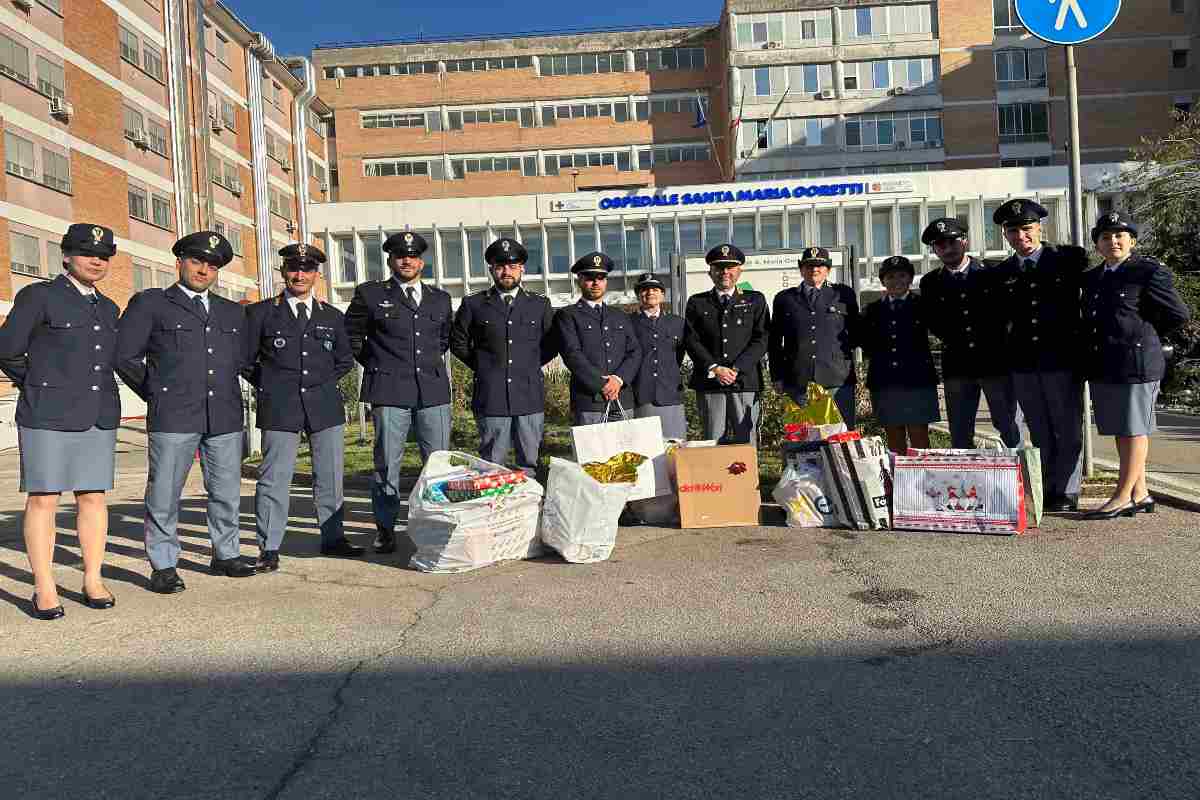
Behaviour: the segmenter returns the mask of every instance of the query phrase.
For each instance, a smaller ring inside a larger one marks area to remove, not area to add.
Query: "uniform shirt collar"
[[[520,285],[511,290],[505,291],[500,290],[499,288],[494,286],[493,288],[497,297],[502,299],[507,296],[512,298],[515,300],[520,290]]]
[[[911,295],[911,290],[899,297],[885,296],[885,300],[890,304],[892,304],[908,300]]]
[[[590,308],[595,309],[602,309],[603,305],[603,300],[595,301],[584,299],[584,301]]]
[[[735,295],[738,288],[734,287],[728,290],[717,290],[718,297],[731,297]]]
[[[401,282],[399,279],[393,276],[392,280],[395,286],[407,297],[407,290],[411,287],[414,291],[416,302],[419,306],[422,296],[422,284],[419,277],[413,281],[408,283]]]
[[[63,273],[70,283],[84,296],[90,296],[96,294],[95,287],[88,287],[83,284],[67,271]]]
[[[209,304],[209,293],[207,289],[202,292],[195,292],[190,289],[180,282],[175,285],[188,297],[189,300],[200,297],[207,307]]]
[[[288,305],[294,316],[298,316],[298,306],[302,304],[306,306],[309,318],[311,318],[314,308],[314,302],[311,294],[304,300],[287,293],[286,297]]]
[[[1117,265],[1110,266],[1106,264],[1105,267],[1105,273],[1113,272],[1119,270],[1125,264],[1129,257],[1127,257],[1116,264]]]
[[[946,272],[950,275],[957,276],[966,274],[971,269],[971,260],[969,256],[965,256],[963,262],[957,267],[945,267]]]
[[[661,306],[652,311],[648,309],[641,309],[641,313],[648,318],[652,319],[656,319],[662,316],[662,311]]]
[[[1037,249],[1027,256],[1018,256],[1019,262],[1023,265],[1026,261],[1031,260],[1033,261],[1035,266],[1039,263],[1040,257],[1044,251],[1044,246],[1040,245]]]

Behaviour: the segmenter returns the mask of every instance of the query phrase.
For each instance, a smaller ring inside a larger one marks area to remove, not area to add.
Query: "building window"
[[[159,82],[163,82],[163,60],[161,51],[154,45],[150,41],[143,42],[142,53],[142,62],[144,71]]]
[[[994,19],[994,28],[996,32],[1009,33],[1016,33],[1022,31],[1023,27],[1015,10],[1015,0],[992,0]]]
[[[164,126],[152,119],[148,119],[146,131],[149,143],[150,149],[162,156],[166,157],[166,130]]]
[[[38,0],[39,3],[53,11],[60,16],[62,16],[62,0]]]
[[[920,254],[922,250],[920,239],[921,230],[919,218],[920,206],[901,206],[899,210],[900,249],[901,254]],[[989,226],[995,228],[999,226]]]
[[[763,214],[760,219],[760,249],[778,249],[782,247],[782,214]]]
[[[890,208],[873,208],[871,217],[872,253],[874,257],[888,256],[893,255],[892,246],[892,212]]]
[[[30,84],[30,63],[28,49],[7,36],[0,34],[0,71],[26,84]]]
[[[122,59],[135,66],[140,68],[140,44],[137,36],[132,32],[123,26],[119,26],[119,39],[120,55]]]
[[[124,134],[126,138],[133,139],[139,137],[144,129],[144,119],[141,113],[125,106],[123,115],[124,123]]]
[[[1046,86],[1046,58],[1044,49],[1013,49],[999,51],[995,53],[996,79],[998,83],[1020,83],[1039,87]]]
[[[39,240],[32,236],[15,232],[10,232],[10,250],[11,272],[35,276],[41,275],[40,264],[41,258]]]
[[[709,144],[697,144],[695,145],[681,145],[659,146],[643,151],[639,151],[639,158],[641,152],[652,152],[652,163],[657,166],[665,164],[674,163],[707,161],[711,159]]]
[[[759,67],[754,69],[754,91],[757,96],[769,96],[771,92],[770,67]]]
[[[333,239],[340,257],[339,274],[340,282],[346,284],[357,284],[359,280],[357,265],[357,258],[355,246],[355,240],[353,236],[334,236]]]
[[[40,54],[37,59],[37,82],[38,90],[47,96],[65,98],[65,86],[63,66],[50,61]]]
[[[151,270],[146,266],[140,265],[135,263],[133,266],[133,287],[135,291],[141,291],[151,287]]]
[[[6,173],[26,178],[34,179],[36,175],[34,160],[34,146],[32,142],[16,135],[9,131],[5,131],[5,145]]]
[[[909,141],[914,147],[924,145],[928,147],[940,147],[942,143],[941,119],[936,112],[919,113],[909,114]]]
[[[281,87],[279,84],[272,80],[269,87],[269,95],[271,103],[278,108],[280,107],[281,95]]]
[[[1049,140],[1048,123],[1048,107],[1046,103],[1021,103],[999,106],[999,143],[1006,143]]]
[[[129,213],[130,217],[147,222],[150,221],[147,192],[145,190],[135,186],[130,186],[128,190]]]
[[[625,51],[618,51],[609,53],[596,53],[543,56],[540,60],[540,70],[542,76],[552,76],[590,74],[600,74],[614,72],[625,72]]]
[[[509,57],[485,59],[473,59],[451,60],[445,62],[446,72],[465,72],[504,69],[529,68],[533,66],[532,56],[519,56],[515,57]],[[543,70],[550,57],[544,55],[542,58]],[[436,62],[428,62],[434,64],[434,69],[429,71],[436,71]]]
[[[222,122],[225,128],[231,131],[236,131],[236,110],[234,104],[225,98],[221,98],[220,102],[221,108],[221,116]]]
[[[60,242],[48,240],[46,244],[47,267],[52,274],[57,270],[61,270],[63,266],[63,256]]]
[[[364,162],[364,176],[369,177],[396,177],[425,176],[432,180],[444,180],[444,161],[439,157],[433,159],[411,160],[396,160]],[[492,159],[489,159],[489,169],[482,171],[503,171],[507,168],[507,158],[501,170],[490,169]],[[471,171],[480,171],[477,164]]]
[[[439,232],[442,245],[442,260],[443,278],[461,280],[464,274],[464,258],[461,231],[455,227]]]
[[[635,71],[695,70],[703,70],[706,66],[706,53],[704,47],[681,47],[646,50],[637,50],[634,55]]]
[[[519,230],[521,242],[528,252],[528,258],[525,269],[526,274],[533,275],[540,275],[543,270],[543,245],[540,227],[521,227]]]
[[[360,234],[365,264],[365,281],[378,281],[383,279],[384,269],[384,255],[382,249],[382,240],[379,232],[365,233]]]
[[[1189,59],[1188,57],[1189,51],[1185,49],[1172,49],[1172,67],[1176,69],[1182,69],[1187,68]]]
[[[171,229],[171,203],[168,198],[156,194],[152,196],[152,206],[153,224],[164,229]]]
[[[240,183],[238,166],[232,162],[224,162],[224,185],[233,192],[240,192]]]
[[[214,54],[220,62],[227,65],[227,49],[228,39],[220,32],[216,30],[214,41]]]
[[[43,183],[60,191],[69,193],[71,191],[70,162],[68,158],[54,151],[43,148],[42,152],[43,168]]]
[[[272,187],[269,190],[269,204],[271,213],[275,214],[287,220],[291,221],[291,204],[290,199],[282,192]]]

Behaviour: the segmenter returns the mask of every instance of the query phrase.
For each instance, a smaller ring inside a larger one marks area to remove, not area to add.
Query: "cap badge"
[[[1020,201],[1013,201],[1010,206],[1012,213],[1016,214],[1020,214],[1022,211],[1022,205]]]
[[[730,252],[730,247],[724,244],[721,248],[721,254],[724,256],[728,256]]]
[[[300,243],[297,248],[297,252],[300,257],[305,257],[307,254],[307,245],[303,243]]]
[[[99,244],[103,237],[103,231],[99,226],[91,228],[91,233],[95,244]]]
[[[1111,223],[1118,223],[1120,219],[1118,214],[1115,212],[1108,214],[1108,218]]]
[[[501,240],[501,249],[506,252],[510,251],[510,243],[506,240]]]
[[[220,239],[215,235],[211,235],[208,239],[209,249],[214,250],[218,247]]]
[[[408,245],[412,245],[414,240],[413,233],[405,233],[404,238],[404,242]]]
[[[603,258],[599,255],[595,255],[592,260],[594,265],[598,267],[602,265]]]
[[[947,227],[945,222],[940,221],[936,223],[936,229],[940,232],[945,232]]]

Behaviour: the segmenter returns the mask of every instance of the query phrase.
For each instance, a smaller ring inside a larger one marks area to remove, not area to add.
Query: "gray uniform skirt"
[[[18,427],[21,474],[19,491],[27,493],[53,493],[73,491],[109,491],[114,485],[116,429],[107,430],[94,427],[85,431],[61,431]]]
[[[1160,386],[1159,381],[1136,384],[1089,383],[1095,422],[1100,434],[1107,436],[1148,436],[1156,430],[1155,415],[1155,405]]]
[[[896,387],[870,389],[872,406],[880,423],[885,426],[898,426],[921,425],[940,421],[940,411],[936,386],[907,387]]]

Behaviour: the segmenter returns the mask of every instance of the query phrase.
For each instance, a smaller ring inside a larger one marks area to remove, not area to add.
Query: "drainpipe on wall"
[[[297,197],[299,230],[298,241],[309,243],[308,205],[310,181],[307,142],[307,117],[308,109],[316,89],[315,69],[307,57],[291,57],[283,63],[289,68],[300,67],[303,73],[304,88],[293,100],[293,118],[294,162],[298,193]]]
[[[164,0],[164,36],[167,66],[169,125],[171,133],[172,167],[176,201],[175,206],[176,230],[180,236],[191,231],[196,219],[196,209],[193,189],[188,107],[187,40],[184,10],[187,0]]]
[[[208,88],[206,56],[204,3],[199,1],[196,5],[194,55],[199,70],[200,86],[197,104],[202,109],[198,123],[201,146],[201,157],[195,167],[200,182],[199,193],[203,203],[200,211],[199,230],[211,230],[214,220],[214,196],[209,173],[211,138],[210,121],[208,115]],[[180,0],[182,4],[187,0]],[[186,34],[182,39],[186,41]]]
[[[275,54],[273,46],[263,33],[254,32],[248,53],[247,68],[248,105],[250,110],[251,166],[253,175],[258,273],[260,298],[265,299],[273,294],[274,278],[270,212],[268,170],[266,161],[262,80],[263,64],[274,60]]]

